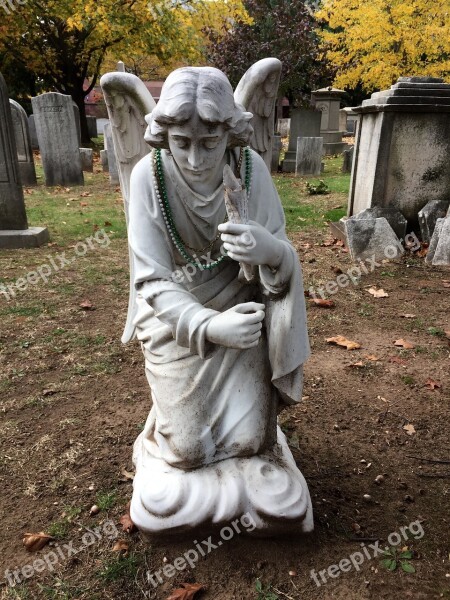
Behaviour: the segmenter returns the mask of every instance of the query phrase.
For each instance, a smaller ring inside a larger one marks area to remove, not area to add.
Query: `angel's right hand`
[[[209,341],[222,346],[239,349],[246,349],[254,347],[258,345],[261,334],[262,324],[265,314],[264,310],[265,308],[264,304],[253,302],[249,302],[239,304],[213,317],[208,324],[206,331],[206,336]]]

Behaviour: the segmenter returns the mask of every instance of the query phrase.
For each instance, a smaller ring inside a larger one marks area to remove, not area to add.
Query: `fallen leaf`
[[[39,533],[25,533],[23,540],[23,544],[28,552],[36,552],[40,550],[54,538],[42,532]]]
[[[123,476],[125,481],[133,481],[134,479],[134,473],[130,472],[125,469],[123,469],[122,468],[121,473]]]
[[[415,348],[415,345],[412,343],[406,340],[402,339],[399,339],[394,342],[395,347],[396,346],[401,347],[407,349],[411,349]]]
[[[417,316],[414,314],[400,314],[399,316],[402,318],[411,319],[411,318],[415,318]]]
[[[373,361],[379,361],[382,360],[378,357],[374,355],[367,355],[367,354],[362,357],[366,359],[366,360]]]
[[[92,194],[86,191],[80,193],[80,197],[88,197],[92,196]]]
[[[112,226],[112,223],[108,221],[106,221],[105,220],[104,225],[110,227],[108,226]]]
[[[416,433],[416,431],[413,425],[409,423],[409,424],[403,426],[403,430],[409,435],[412,435]]]
[[[447,338],[450,339],[450,330],[445,330],[444,332]]]
[[[378,289],[378,290],[372,287],[367,290],[371,295],[372,295],[377,298],[380,298],[389,297],[389,294],[387,293],[382,289]]]
[[[94,305],[88,300],[86,299],[82,301],[79,306],[84,310],[95,310],[95,309]]]
[[[358,343],[347,339],[343,336],[339,335],[334,337],[328,338],[326,340],[327,343],[335,344],[347,348],[347,350],[352,350],[356,349],[361,348],[361,345]]]
[[[122,526],[123,531],[130,534],[134,532],[137,529],[135,525],[131,519],[130,512],[130,504],[128,504],[127,507],[127,513],[126,513],[121,517],[119,521]]]
[[[203,584],[197,584],[183,583],[180,588],[178,588],[172,592],[172,594],[165,600],[193,600],[197,592],[206,588]]]
[[[443,280],[443,287],[446,288],[450,288],[450,281],[448,280]]]
[[[426,381],[425,386],[426,387],[427,387],[431,390],[439,389],[442,387],[441,384],[437,382],[430,378]]]
[[[87,207],[88,205],[88,203],[86,202],[80,202],[80,206],[83,207]]]
[[[316,298],[309,299],[311,303],[323,308],[331,308],[335,307],[335,303],[333,300]]]
[[[389,358],[389,362],[401,365],[403,365],[403,366],[407,364],[407,362],[399,357],[395,356]]]
[[[354,363],[346,366],[349,368],[364,368],[365,366],[364,362],[362,361],[361,361]]]
[[[127,554],[129,549],[129,545],[127,541],[122,539],[119,539],[115,544],[113,548],[113,552],[118,552],[123,555]]]

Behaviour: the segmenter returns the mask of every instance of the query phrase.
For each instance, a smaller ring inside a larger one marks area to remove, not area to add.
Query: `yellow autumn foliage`
[[[390,86],[401,76],[430,76],[448,78],[450,74],[450,0],[323,0],[320,10],[316,13],[316,17],[324,21],[325,26],[320,33],[329,60],[337,69],[335,84],[339,87],[355,88],[358,83],[368,92],[378,88],[384,89]]]

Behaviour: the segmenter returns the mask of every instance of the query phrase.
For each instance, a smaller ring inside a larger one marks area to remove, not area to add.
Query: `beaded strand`
[[[151,173],[155,191],[165,224],[172,242],[180,254],[188,262],[197,268],[211,270],[220,264],[227,257],[227,253],[223,254],[217,259],[204,264],[196,261],[194,257],[187,252],[185,245],[176,227],[170,205],[166,188],[161,153],[161,149],[154,149],[153,154],[152,169]],[[247,191],[247,196],[250,197],[252,170],[251,150],[248,147],[244,149],[245,163],[245,187]]]

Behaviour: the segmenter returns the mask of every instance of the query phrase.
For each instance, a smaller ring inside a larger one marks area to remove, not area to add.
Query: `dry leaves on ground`
[[[84,310],[95,310],[95,308],[93,304],[87,299],[86,299],[82,301],[79,306]]]
[[[415,318],[417,316],[414,314],[400,314],[399,316],[402,318],[411,319],[411,318]]]
[[[389,294],[387,293],[382,289],[381,288],[377,290],[377,289],[372,287],[367,290],[368,292],[369,293],[376,298],[380,298],[389,297]]]
[[[115,544],[113,548],[113,552],[117,552],[124,556],[128,553],[129,547],[127,540],[119,539]]]
[[[53,539],[53,537],[44,533],[43,531],[39,533],[25,533],[23,540],[23,544],[28,552],[36,552],[40,550]]]
[[[425,387],[426,387],[431,390],[439,389],[442,387],[441,384],[430,378],[426,380]]]
[[[310,303],[323,308],[334,308],[336,303],[332,300],[326,299],[312,298],[311,300],[310,298]]]
[[[415,347],[415,345],[407,340],[401,339],[399,339],[394,342],[394,344],[395,346],[404,348],[405,349],[414,349]]]
[[[412,435],[416,433],[416,431],[413,425],[414,424],[409,423],[403,426],[403,430],[409,435]]]
[[[404,366],[408,365],[407,364],[407,362],[399,357],[397,356],[393,356],[395,357],[390,357],[389,360],[390,363],[398,364]]]
[[[198,592],[206,588],[203,584],[197,584],[183,583],[180,588],[176,589],[172,593],[166,600],[193,600],[197,592]]]
[[[119,521],[122,527],[123,531],[130,534],[134,532],[136,529],[136,527],[131,518],[130,513],[130,504],[128,504],[127,507],[127,512],[123,515],[122,516]]]
[[[326,342],[331,344],[335,344],[339,346],[345,347],[348,350],[352,350],[361,348],[361,345],[358,343],[347,339],[343,336],[339,335],[339,336],[332,337],[330,338],[326,338]]]

